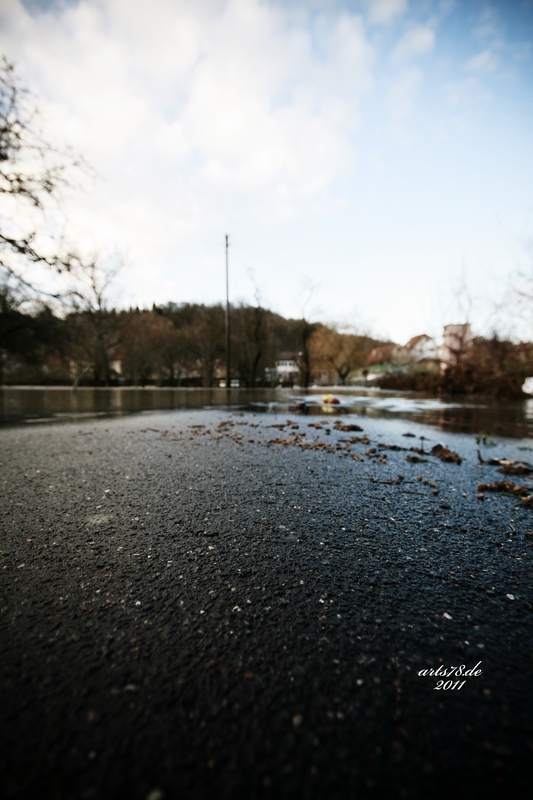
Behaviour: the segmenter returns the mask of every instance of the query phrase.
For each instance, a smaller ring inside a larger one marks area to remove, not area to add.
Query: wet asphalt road
[[[501,479],[494,467],[478,468],[473,437],[448,436],[404,422],[343,418],[361,424],[370,441],[347,442],[354,433],[308,427],[315,419],[291,417],[296,427],[271,428],[287,417],[202,411],[0,430],[3,505],[1,551],[1,794],[10,798],[173,800],[177,798],[391,798],[531,796],[533,790],[532,589],[533,510],[502,494],[476,500],[476,482]],[[410,452],[376,448],[378,443],[409,447],[421,442],[401,435],[409,430],[446,443],[465,458],[460,467],[431,457],[417,464],[405,461]],[[419,675],[421,669],[479,664],[482,674],[465,678],[461,689],[437,689],[439,678]],[[507,441],[485,454],[514,457],[528,455]]]

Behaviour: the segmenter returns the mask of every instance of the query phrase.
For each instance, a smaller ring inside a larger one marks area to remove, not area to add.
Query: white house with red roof
[[[422,334],[412,338],[406,343],[405,348],[408,354],[408,358],[407,362],[410,366],[432,368],[437,368],[440,361],[439,348],[434,339],[426,334]]]

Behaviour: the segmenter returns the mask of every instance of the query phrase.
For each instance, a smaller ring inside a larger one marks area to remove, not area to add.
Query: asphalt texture
[[[411,423],[344,417],[341,422],[361,425],[365,432],[335,430],[333,418],[317,429],[313,417],[234,414],[222,411],[162,413],[85,422],[1,429],[2,522],[0,578],[1,758],[0,794],[5,798],[158,800],[220,798],[476,798],[533,796],[532,587],[533,510],[516,498],[494,493],[477,500],[477,482],[502,479],[494,466],[478,466],[474,436],[445,435]],[[439,459],[389,447],[429,449],[438,440],[462,455],[461,466]],[[481,450],[484,456],[524,457],[517,440]],[[463,666],[482,673],[441,678],[420,671]]]

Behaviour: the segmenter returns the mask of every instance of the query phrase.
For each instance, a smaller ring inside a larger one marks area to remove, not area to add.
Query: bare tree
[[[75,261],[71,267],[74,284],[67,295],[72,309],[69,319],[71,353],[74,364],[74,387],[78,386],[83,377],[90,373],[94,383],[107,386],[110,382],[110,361],[115,348],[119,341],[119,333],[120,321],[116,311],[109,308],[110,288],[121,263],[116,257],[115,263],[109,262],[102,266],[96,258],[86,264],[81,265]]]
[[[335,324],[328,326],[318,325],[310,340],[310,353],[313,370],[318,369],[330,374],[332,370],[343,386],[350,373],[357,368],[365,366],[368,356],[376,341],[368,336],[351,333],[341,333]]]
[[[58,201],[61,187],[67,186],[74,170],[82,167],[82,160],[69,151],[57,149],[43,139],[37,124],[38,113],[30,104],[28,91],[20,87],[13,65],[4,57],[0,57],[0,283],[16,296],[31,300],[38,296],[58,297],[61,293],[57,284],[50,286],[50,275],[58,276],[71,271],[75,262],[80,266],[82,261],[67,244],[62,236]],[[48,279],[43,281],[43,275],[48,275]]]
[[[523,266],[515,271],[511,276],[509,288],[502,298],[498,309],[506,320],[507,328],[511,327],[511,331],[521,339],[531,340],[532,331],[533,283],[533,237],[525,245],[530,263],[528,267]]]
[[[221,305],[207,306],[202,305],[195,308],[194,318],[191,323],[183,329],[186,349],[194,361],[194,366],[201,371],[203,386],[207,388],[212,386],[216,369],[224,356],[224,310]]]
[[[306,316],[306,312],[309,304],[317,287],[308,279],[304,285],[304,299],[302,305],[302,317],[300,323],[300,349],[298,352],[298,365],[300,372],[300,386],[307,389],[311,381],[311,359],[310,344],[311,338],[317,327],[317,323],[311,323]]]
[[[135,386],[139,385],[143,386],[155,379],[160,386],[167,376],[173,381],[177,358],[181,356],[179,336],[170,319],[152,310],[139,311],[137,308],[134,312],[130,313],[121,335],[121,352],[123,359],[123,368],[125,376],[131,380]]]
[[[262,306],[261,294],[252,270],[249,270],[249,275],[254,285],[255,305],[241,303],[238,309],[236,330],[234,334],[234,349],[236,353],[239,378],[242,384],[254,388],[264,380],[264,370],[267,360],[270,341],[267,310]]]

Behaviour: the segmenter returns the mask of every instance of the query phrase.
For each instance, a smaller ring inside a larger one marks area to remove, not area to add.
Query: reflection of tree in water
[[[185,389],[173,388],[161,389],[125,387],[121,388],[81,388],[74,393],[69,389],[21,389],[14,388],[0,388],[0,414],[4,420],[71,414],[112,414],[161,409],[189,409],[227,407],[227,397],[224,389]],[[407,430],[409,421],[436,429],[434,434],[428,433],[427,439],[443,438],[442,433],[459,433],[473,435],[484,432],[493,437],[511,437],[522,438],[533,437],[533,400],[511,402],[493,401],[475,405],[470,398],[462,404],[455,398],[448,404],[444,403],[439,407],[426,408],[419,406],[410,410],[404,406],[406,400],[420,403],[421,397],[401,398],[404,405],[402,411],[376,407],[381,397],[365,397],[365,403],[360,405],[356,402],[362,396],[352,395],[353,401],[339,393],[344,403],[339,413],[334,413],[335,418],[344,418],[348,415],[355,415],[359,418],[405,420]],[[294,411],[295,396],[292,391],[282,393],[274,389],[234,389],[231,393],[231,405],[252,413],[267,412],[274,402],[277,413],[289,414]],[[305,398],[316,399],[316,404],[310,404],[311,415],[321,416],[321,393],[305,394]]]
[[[493,435],[500,436],[523,437],[528,435],[528,429],[531,435],[531,427],[526,410],[526,403],[518,401],[513,403],[507,402],[487,401],[486,405],[476,405],[469,403],[425,413],[421,421],[427,424],[435,425],[445,431],[470,434],[486,431]]]
[[[425,408],[421,407],[411,410],[405,408],[401,411],[377,407],[371,404],[352,408],[358,415],[378,419],[403,419],[436,428],[444,432],[474,434],[485,431],[495,436],[518,437],[533,436],[533,400],[509,402],[487,400],[485,404],[474,404],[470,398],[463,404],[454,399],[449,404],[443,403],[441,407]],[[412,400],[421,400],[413,396]]]

